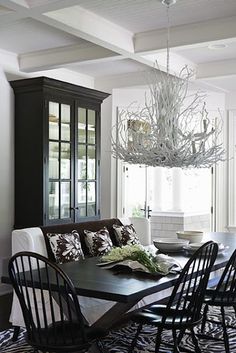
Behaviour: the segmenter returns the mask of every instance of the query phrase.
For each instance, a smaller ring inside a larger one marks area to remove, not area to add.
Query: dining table
[[[77,293],[80,296],[108,300],[115,303],[97,321],[93,323],[93,327],[105,327],[108,329],[113,327],[123,320],[128,316],[128,311],[143,299],[155,293],[159,293],[161,298],[163,292],[163,299],[168,297],[178,277],[178,273],[170,273],[167,275],[152,275],[144,273],[128,272],[122,272],[110,269],[106,269],[98,265],[100,259],[96,257],[90,257],[74,262],[70,262],[59,265],[69,277],[73,283]],[[211,281],[217,280],[217,273],[224,268],[230,256],[236,247],[236,234],[219,232],[209,232],[204,234],[202,242],[210,240],[224,244],[225,250],[218,254],[217,258],[213,266],[212,271]],[[171,253],[168,254],[182,267],[186,264],[191,255],[186,250],[181,252]],[[9,275],[2,275],[2,283],[10,283]],[[44,269],[42,268],[42,278],[43,280],[44,273]],[[53,279],[50,287],[53,289]]]

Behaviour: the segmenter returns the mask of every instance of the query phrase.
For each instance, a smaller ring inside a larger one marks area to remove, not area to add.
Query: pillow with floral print
[[[85,238],[85,242],[88,248],[89,252],[91,256],[101,256],[105,254],[111,250],[113,246],[108,229],[105,227],[96,232],[91,231],[87,230],[84,230]]]
[[[114,231],[117,241],[120,246],[131,245],[140,244],[140,242],[137,234],[132,224],[128,225],[124,225],[122,226],[114,224],[113,227]]]
[[[68,262],[77,261],[81,258],[84,258],[84,255],[81,246],[80,236],[76,230],[75,230],[70,233],[61,234],[59,233],[47,233],[47,238],[48,236],[50,246],[55,258],[56,262],[60,264]]]

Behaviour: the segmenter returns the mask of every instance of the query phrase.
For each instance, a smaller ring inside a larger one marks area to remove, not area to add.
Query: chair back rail
[[[236,249],[235,249],[227,263],[225,268],[222,274],[214,292],[212,299],[215,300],[217,299],[218,303],[221,299],[225,304],[230,303],[235,303],[236,301]]]
[[[30,252],[21,252],[14,255],[9,262],[9,275],[15,291],[18,297],[22,310],[27,331],[28,342],[33,346],[39,349],[58,352],[65,350],[72,351],[84,346],[88,346],[88,342],[84,326],[83,316],[81,312],[79,303],[74,286],[69,277],[55,264],[41,255]]]
[[[184,318],[186,321],[186,313],[188,323],[195,322],[201,318],[201,309],[204,298],[205,291],[208,281],[212,266],[214,264],[218,251],[218,245],[211,240],[200,247],[191,257],[184,267],[177,281],[167,304],[167,312],[169,309],[174,324],[177,319],[180,324]],[[163,317],[163,324],[167,318]]]

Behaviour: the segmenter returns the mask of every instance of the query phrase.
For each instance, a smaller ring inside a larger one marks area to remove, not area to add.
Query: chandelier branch
[[[181,70],[180,77],[167,76],[161,75],[158,80],[157,74],[152,76],[155,78],[154,83],[149,83],[150,98],[145,97],[145,103],[143,108],[134,109],[132,105],[126,109],[119,110],[117,126],[112,127],[117,132],[112,139],[112,152],[113,156],[131,164],[143,164],[149,166],[153,166],[191,168],[204,168],[212,166],[216,162],[224,160],[224,151],[222,143],[218,143],[221,130],[221,124],[210,121],[204,100],[205,96],[201,92],[187,96],[189,79],[192,77],[192,72],[185,67]]]

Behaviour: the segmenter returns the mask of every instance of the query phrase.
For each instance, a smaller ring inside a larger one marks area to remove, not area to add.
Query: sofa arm
[[[23,251],[28,251],[35,252],[44,256],[48,258],[47,253],[44,237],[42,232],[40,228],[38,227],[34,227],[30,228],[27,228],[14,230],[12,233],[12,255],[18,252]]]

